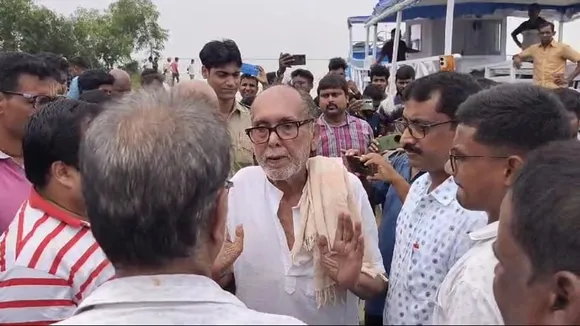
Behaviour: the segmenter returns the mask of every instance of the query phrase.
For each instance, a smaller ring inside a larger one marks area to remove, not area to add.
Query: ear
[[[51,172],[51,177],[64,187],[68,189],[74,189],[75,185],[74,177],[71,170],[73,167],[67,165],[61,161],[53,162],[50,168]]]
[[[566,271],[561,271],[553,274],[553,281],[550,287],[550,291],[549,304],[550,310],[553,315],[551,324],[578,324],[580,321],[580,278],[574,273]]]
[[[508,157],[507,162],[507,166],[504,171],[505,183],[504,183],[506,187],[510,187],[513,183],[515,181],[515,177],[517,173],[523,164],[523,158],[519,156],[516,155]]]
[[[202,66],[202,75],[204,79],[208,79],[210,71],[209,73],[209,70],[204,66]]]

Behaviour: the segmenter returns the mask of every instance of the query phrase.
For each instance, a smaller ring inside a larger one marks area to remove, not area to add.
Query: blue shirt
[[[379,136],[380,127],[383,121],[381,117],[378,112],[374,112],[371,116],[366,117],[363,119],[368,122],[372,129],[374,134],[374,138]]]
[[[71,99],[77,99],[77,101],[80,97],[80,93],[78,85],[78,76],[73,78],[70,84],[69,90],[67,94],[67,97]]]
[[[382,204],[382,218],[379,229],[379,247],[387,275],[389,275],[394,251],[397,219],[403,204],[400,199],[395,188],[384,182],[377,182],[373,184],[372,204]],[[400,154],[390,161],[393,167],[407,182],[411,183],[412,177],[411,168],[406,154]],[[365,302],[365,312],[370,315],[377,316],[382,316],[385,305],[386,294]]]

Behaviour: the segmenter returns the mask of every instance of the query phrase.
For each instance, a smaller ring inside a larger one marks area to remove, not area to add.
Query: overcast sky
[[[348,31],[345,19],[350,16],[370,14],[377,0],[234,0],[153,0],[161,13],[160,24],[169,31],[169,38],[163,55],[187,58],[197,57],[200,49],[208,40],[230,38],[237,42],[245,59],[277,58],[280,51],[295,53],[304,53],[308,55],[308,60],[321,59],[325,60],[334,56],[348,56]],[[70,14],[78,7],[105,9],[114,0],[35,0],[39,3],[66,15]],[[580,28],[580,21],[566,24],[565,40],[578,49],[580,45],[580,39],[574,39],[571,30]],[[355,40],[364,40],[364,29],[360,27],[354,29]],[[507,52],[512,55],[516,50],[515,44],[509,39]],[[511,19],[507,27],[510,31],[518,25],[518,19]]]

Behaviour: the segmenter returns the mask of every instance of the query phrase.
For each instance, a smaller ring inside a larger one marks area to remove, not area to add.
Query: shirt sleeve
[[[365,244],[365,248],[368,248],[368,253],[372,256],[370,260],[375,268],[382,273],[385,273],[382,257],[378,245],[378,230],[374,212],[371,206],[366,192],[360,180],[353,174],[349,173],[349,182],[354,195],[354,199],[359,206],[362,226],[362,231],[364,235]]]
[[[568,45],[564,45],[563,54],[563,58],[569,61],[576,63],[580,62],[580,53],[575,50],[570,46]]]
[[[0,273],[0,284],[2,284],[2,289],[0,292],[0,324],[11,324],[26,323],[32,325],[48,325],[62,320],[71,316],[76,308],[72,290],[68,281],[46,272],[25,267],[14,267],[4,272]]]
[[[454,285],[452,290],[448,295],[448,300],[445,304],[447,308],[444,312],[444,317],[436,314],[432,324],[461,325],[503,325],[503,321],[500,313],[492,293],[485,294],[478,288],[472,286],[465,282],[460,282]]]
[[[522,59],[526,59],[531,57],[534,55],[534,51],[537,46],[531,45],[533,46],[528,46],[527,48],[523,50],[518,54],[516,55]]]

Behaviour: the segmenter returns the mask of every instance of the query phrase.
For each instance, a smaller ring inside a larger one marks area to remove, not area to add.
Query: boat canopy
[[[528,6],[535,3],[539,5],[542,11],[542,16],[548,19],[552,19],[560,21],[569,21],[575,19],[580,10],[580,0],[489,0],[485,1],[481,0],[455,0],[454,17],[472,16],[477,17],[498,14],[504,16],[515,16],[526,17]],[[445,17],[447,0],[380,0],[375,7],[373,11],[373,15],[365,22],[366,26],[385,22],[395,22],[396,18],[394,14],[402,10],[402,20],[407,21],[418,19],[440,19]]]

